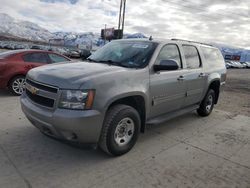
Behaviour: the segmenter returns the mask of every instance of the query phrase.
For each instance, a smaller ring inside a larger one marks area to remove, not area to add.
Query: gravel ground
[[[114,158],[108,156],[98,150],[87,150],[73,147],[49,138],[40,133],[25,117],[21,111],[19,98],[12,96],[6,91],[0,91],[0,188],[58,188],[66,188],[105,187],[110,188],[115,187],[158,188],[163,187],[226,188],[250,188],[250,136],[249,93],[250,70],[229,70],[227,83],[216,108],[210,116],[201,118],[194,111],[159,125],[148,126],[145,134],[141,134],[136,146],[128,153],[120,157]]]
[[[230,112],[235,114],[239,114],[243,115],[250,116],[250,69],[229,69],[227,75],[226,85],[224,87],[222,92],[221,93],[220,97],[219,102],[216,106],[216,108],[222,110]]]

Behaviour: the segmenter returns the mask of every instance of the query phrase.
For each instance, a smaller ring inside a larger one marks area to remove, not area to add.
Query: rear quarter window
[[[55,63],[68,61],[70,61],[62,56],[55,54],[49,53],[48,55],[51,61],[51,63]]]
[[[206,60],[206,62],[209,67],[213,67],[220,66],[224,65],[224,61],[223,57],[221,53],[218,49],[214,48],[205,47],[201,47],[202,51],[203,54]]]
[[[23,60],[26,62],[35,63],[48,63],[49,61],[47,56],[46,53],[42,53],[38,52],[38,53],[33,52],[31,53],[26,54],[23,56]]]

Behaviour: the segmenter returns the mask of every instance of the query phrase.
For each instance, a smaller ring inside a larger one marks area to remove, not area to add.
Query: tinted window
[[[187,45],[183,45],[183,49],[184,55],[186,60],[187,68],[192,69],[199,68],[201,65],[200,59],[197,48],[193,46]]]
[[[209,66],[213,66],[220,65],[222,62],[223,64],[223,58],[221,52],[217,49],[205,47],[200,48],[202,49],[202,51],[207,63],[208,63]]]
[[[159,64],[161,60],[175,60],[180,68],[182,67],[181,63],[180,54],[177,46],[173,44],[169,44],[169,45],[164,46],[161,50],[157,58],[156,63],[157,64]]]
[[[27,54],[23,56],[24,61],[27,62],[31,62],[44,63],[48,63],[48,59],[46,53],[29,53],[31,54]]]
[[[51,63],[55,63],[69,61],[69,60],[59,55],[49,53],[48,55],[51,61]]]

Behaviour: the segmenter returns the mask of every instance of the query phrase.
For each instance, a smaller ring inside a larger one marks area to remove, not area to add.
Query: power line
[[[243,17],[250,17],[247,15],[245,15],[234,12],[229,11],[225,10],[227,11],[223,10],[223,12],[231,14],[236,15]],[[188,3],[193,3],[187,0],[178,0],[180,1]],[[205,8],[202,6],[196,6],[200,8],[200,10],[203,10],[206,11],[202,8]],[[225,15],[226,14],[216,13],[217,14]],[[207,6],[205,7],[207,8],[209,7]]]
[[[172,1],[166,0],[161,0],[163,1],[170,4],[178,5],[179,7],[174,6],[174,8],[178,8],[183,7],[189,9],[196,10],[204,12],[208,11],[202,8],[192,7],[177,3]],[[218,15],[224,17],[231,17],[233,19],[237,19],[234,17],[231,16],[233,15],[228,15],[219,13],[215,13],[212,15]],[[203,16],[208,18],[212,18],[214,16],[203,15],[205,14],[200,14],[200,16]],[[249,18],[249,17],[241,15],[242,17]],[[184,1],[186,2],[188,1]],[[183,0],[182,1],[184,2]]]

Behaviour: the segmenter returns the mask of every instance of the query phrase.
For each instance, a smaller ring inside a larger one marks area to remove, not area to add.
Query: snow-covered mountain
[[[103,43],[100,39],[100,35],[99,33],[87,32],[80,33],[70,32],[55,32],[53,33],[41,27],[34,23],[27,21],[18,20],[13,18],[7,14],[1,13],[0,14],[0,36],[9,36],[21,38],[26,39],[33,41],[39,41],[48,42],[52,39],[60,39],[64,40],[64,44],[67,45],[72,45],[74,46],[79,44],[80,45],[98,45]],[[141,33],[136,33],[134,34],[126,34],[125,33],[124,38],[147,38]]]
[[[17,20],[13,18],[6,14],[0,13],[0,33],[3,35],[9,35],[30,40],[41,41],[46,41],[54,36],[52,33],[45,29],[31,22]]]
[[[136,33],[132,34],[124,34],[124,38],[147,38],[144,34],[140,33]]]
[[[65,45],[70,45],[74,46],[78,45],[97,46],[102,45],[103,41],[100,38],[100,33],[86,32],[81,33],[71,32],[51,32],[45,29],[34,23],[27,21],[18,20],[8,15],[9,14],[0,13],[0,36],[7,36],[13,38],[13,37],[25,39],[33,41],[37,41],[48,42],[52,39],[59,39],[63,40]],[[230,46],[225,44],[215,43],[210,43],[217,47],[221,50],[223,54],[240,54],[244,52],[244,49],[239,48]],[[125,33],[123,38],[148,38],[144,34],[140,33],[136,33],[132,34]]]
[[[232,46],[225,44],[212,42],[211,44],[216,47],[220,49],[222,52],[222,53],[227,54],[239,54],[243,52],[244,50],[245,52],[245,49],[236,47],[234,46]]]
[[[64,39],[65,43],[65,45],[90,45],[97,44],[99,40],[100,36],[101,35],[96,33],[90,32],[81,33],[67,32],[56,32],[52,34],[54,34],[54,38],[60,39]]]

